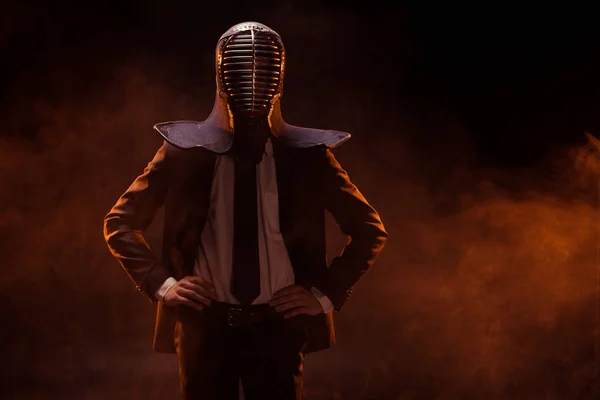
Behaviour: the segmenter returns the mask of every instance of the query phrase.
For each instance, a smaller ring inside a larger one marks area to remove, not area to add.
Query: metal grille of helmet
[[[271,99],[281,92],[283,80],[284,62],[285,52],[282,44],[278,36],[265,32],[251,29],[234,34],[224,41],[218,66],[222,89],[228,96],[233,112],[261,113],[269,109]]]

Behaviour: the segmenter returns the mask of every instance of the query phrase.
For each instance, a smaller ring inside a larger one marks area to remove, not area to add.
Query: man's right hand
[[[205,280],[196,276],[186,276],[173,285],[166,293],[163,298],[163,303],[168,306],[176,306],[182,304],[193,308],[197,310],[202,310],[211,303],[211,300],[216,300],[216,293],[213,286]]]

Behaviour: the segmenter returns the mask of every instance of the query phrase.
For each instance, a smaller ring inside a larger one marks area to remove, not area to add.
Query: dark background
[[[154,309],[139,295],[107,251],[101,233],[103,216],[161,145],[150,126],[164,120],[205,118],[211,109],[214,93],[214,47],[219,36],[234,23],[255,19],[280,32],[289,55],[282,109],[289,123],[348,131],[354,138],[335,152],[363,193],[380,212],[391,237],[374,270],[366,276],[337,320],[339,342],[333,349],[307,358],[306,399],[591,399],[598,395],[598,176],[596,136],[600,135],[599,104],[600,34],[591,5],[473,5],[396,2],[394,7],[370,3],[286,1],[204,3],[195,1],[47,2],[7,1],[0,7],[0,235],[3,264],[0,293],[3,392],[14,399],[164,399],[177,394],[177,367],[175,358],[150,352]],[[332,222],[329,248],[334,255],[344,241]],[[160,216],[147,235],[153,245],[160,243]]]

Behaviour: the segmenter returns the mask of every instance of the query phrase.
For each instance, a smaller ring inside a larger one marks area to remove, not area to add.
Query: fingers
[[[178,294],[183,297],[202,304],[207,306],[210,305],[211,301],[209,298],[203,296],[195,291],[187,289],[183,287],[182,287],[178,290]]]
[[[280,305],[275,307],[275,311],[278,312],[282,312],[293,309],[294,308],[305,307],[309,306],[300,300],[295,300]]]
[[[201,310],[210,305],[213,300],[217,301],[217,295],[213,285],[209,282],[197,276],[186,276],[176,283],[165,295],[163,299],[166,305],[171,306],[182,304],[186,305],[197,310]]]
[[[291,318],[300,315],[317,315],[323,311],[321,305],[313,294],[301,286],[295,285],[285,288],[275,293],[273,298],[269,303],[270,306],[274,308],[276,312],[283,313],[284,318]]]
[[[293,285],[286,287],[274,293],[273,296],[275,298],[295,293],[299,293],[307,290],[303,287],[298,285]]]
[[[201,311],[204,309],[204,305],[196,302],[190,299],[180,296],[179,295],[176,299],[179,303],[190,307],[199,311]]]
[[[207,298],[211,299],[216,300],[216,293],[214,289],[211,284],[205,281],[202,281],[202,284],[199,284],[195,281],[185,280],[187,281],[181,281],[180,287],[193,291]]]
[[[212,284],[208,281],[198,276],[188,276],[186,280],[190,282],[198,285],[205,288],[207,290],[213,290],[214,288]]]
[[[294,293],[286,295],[285,295],[275,298],[272,299],[269,303],[270,306],[273,307],[293,301],[294,301],[306,298],[305,294],[303,293]]]

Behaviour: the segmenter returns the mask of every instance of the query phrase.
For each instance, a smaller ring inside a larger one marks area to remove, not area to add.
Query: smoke
[[[332,19],[294,13],[286,5],[262,21],[285,17],[289,24],[281,24],[291,58],[283,108],[292,123],[350,130],[355,136],[335,153],[354,181],[381,214],[389,234],[389,242],[373,270],[360,283],[342,312],[336,315],[338,343],[334,348],[306,358],[306,399],[516,399],[592,399],[596,389],[597,293],[597,150],[593,136],[585,146],[563,148],[533,168],[507,171],[477,167],[477,152],[461,123],[437,107],[420,114],[380,101],[380,88],[346,84],[351,72],[324,86],[322,79],[340,66],[330,54],[330,43],[356,43],[339,33],[360,35],[360,29],[350,30],[355,20],[345,14]],[[181,62],[143,53],[127,55],[99,39],[85,59],[72,57],[56,65],[42,65],[16,77],[9,88],[0,140],[0,247],[4,266],[0,286],[0,308],[5,328],[0,332],[6,393],[20,399],[172,398],[178,394],[176,357],[151,353],[154,311],[109,255],[100,232],[104,215],[150,159],[161,143],[150,127],[160,120],[203,119],[211,109],[214,92],[210,46],[199,62],[205,69],[194,72],[209,79],[180,76]],[[337,252],[344,241],[332,222],[328,236],[330,256]],[[146,235],[156,250],[160,250],[161,214]],[[330,71],[296,55],[313,50]],[[315,44],[322,37],[332,37],[331,41]],[[398,64],[398,82],[402,80],[402,67]],[[338,51],[352,52],[350,44]]]
[[[586,146],[561,149],[534,168],[508,172],[497,170],[467,170],[470,151],[464,151],[463,161],[438,158],[435,150],[425,161],[451,171],[443,174],[438,168],[420,168],[427,176],[444,175],[427,181],[418,168],[408,171],[390,170],[389,165],[365,168],[365,159],[377,154],[366,155],[360,147],[350,148],[343,158],[351,174],[367,191],[369,199],[380,211],[390,234],[389,242],[373,271],[366,276],[338,319],[340,345],[328,353],[317,355],[306,367],[310,378],[320,382],[326,390],[314,388],[314,398],[325,399],[336,393],[342,398],[412,399],[549,398],[593,398],[597,393],[597,334],[598,280],[597,276],[598,218],[597,212],[598,154],[597,140],[589,136]],[[408,156],[391,140],[382,151]],[[416,167],[423,163],[422,153],[414,150],[412,160],[403,162]],[[465,147],[459,143],[446,151],[462,151]]]

